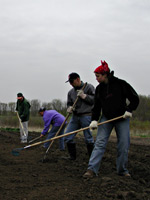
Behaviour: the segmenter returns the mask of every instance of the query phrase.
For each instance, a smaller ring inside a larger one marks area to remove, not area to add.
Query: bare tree
[[[12,113],[14,113],[15,112],[16,104],[17,103],[11,102],[9,103],[8,104],[8,110]]]
[[[35,100],[31,100],[30,105],[31,103],[31,114],[34,116],[38,114],[38,111],[41,105],[41,102],[37,99],[33,99]]]

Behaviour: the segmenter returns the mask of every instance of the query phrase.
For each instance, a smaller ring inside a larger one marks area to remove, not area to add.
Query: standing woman
[[[139,98],[136,92],[129,83],[114,76],[114,71],[110,72],[110,70],[107,63],[101,61],[101,65],[95,69],[94,74],[95,72],[96,79],[100,84],[96,87],[94,107],[92,111],[92,121],[89,128],[97,128],[98,121],[100,117],[100,122],[103,122],[113,118],[118,117],[123,115],[123,118],[115,121],[104,124],[98,127],[97,136],[94,149],[90,158],[87,171],[83,176],[84,177],[92,178],[94,175],[98,175],[98,173],[103,155],[104,154],[109,137],[113,128],[115,128],[116,133],[117,137],[117,158],[116,162],[117,170],[118,175],[126,176],[130,176],[129,172],[127,168],[128,158],[128,154],[130,143],[130,134],[129,123],[132,116],[132,111],[136,109],[139,103]],[[127,105],[126,100],[130,101]]]

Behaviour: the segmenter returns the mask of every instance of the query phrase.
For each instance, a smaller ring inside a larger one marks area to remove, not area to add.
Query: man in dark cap
[[[81,80],[79,74],[78,74],[74,72],[70,74],[69,73],[68,80],[65,82],[69,82],[70,84],[73,88],[68,92],[67,103],[67,111],[68,113],[72,113],[72,116],[70,121],[66,129],[66,133],[74,131],[78,129],[88,127],[91,121],[91,111],[93,107],[95,90],[94,86],[88,83],[86,85],[83,91],[82,88],[84,84]],[[70,135],[65,137],[65,142],[66,142],[69,154],[69,159],[74,160],[76,159],[76,145],[74,139],[74,138],[76,134],[75,134]],[[93,149],[94,144],[94,140],[92,134],[92,132],[88,129],[89,130],[84,130],[84,134],[85,142],[87,147],[88,155],[90,156]],[[76,104],[74,110],[72,106],[77,98],[78,96],[78,100]]]
[[[115,121],[103,124],[98,127],[97,135],[95,145],[88,164],[88,168],[86,172],[83,177],[87,178],[91,178],[95,175],[98,175],[99,170],[102,158],[105,151],[108,140],[110,135],[113,128],[115,128],[116,133],[117,137],[117,161],[116,159],[117,174],[122,176],[131,177],[127,168],[128,158],[128,154],[130,143],[130,132],[129,123],[132,116],[132,112],[136,109],[139,103],[139,99],[138,95],[131,85],[125,81],[114,76],[114,72],[109,69],[108,65],[105,61],[101,61],[101,65],[97,67],[94,71],[97,80],[99,84],[96,88],[94,106],[92,110],[92,121],[89,128],[97,128],[97,123],[98,125],[99,117],[101,123],[106,121],[120,116],[121,118]]]
[[[22,93],[18,93],[17,96],[17,101],[16,110],[18,113],[20,120],[19,118],[20,124],[20,135],[21,143],[27,143],[28,135],[28,124],[30,113],[30,107],[31,107],[29,102],[25,99]]]

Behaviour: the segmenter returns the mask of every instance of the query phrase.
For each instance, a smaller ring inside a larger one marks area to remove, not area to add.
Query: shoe
[[[88,169],[87,171],[83,176],[83,178],[93,178],[94,176],[94,172],[92,170]]]
[[[125,177],[130,177],[132,176],[128,173],[124,174]]]
[[[21,143],[27,143],[27,140],[21,140]]]
[[[77,159],[75,157],[67,156],[62,156],[61,158],[65,160],[69,160],[74,161]]]
[[[62,152],[66,150],[64,149],[60,149],[61,152],[62,150]]]
[[[130,177],[132,176],[128,173],[123,173],[125,174],[118,174],[118,175],[126,177]]]
[[[43,146],[40,146],[40,150],[42,151],[46,151],[47,148]]]

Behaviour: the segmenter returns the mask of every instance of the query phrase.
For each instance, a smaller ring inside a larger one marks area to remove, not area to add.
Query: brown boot
[[[91,170],[89,168],[83,176],[83,178],[93,178],[94,176],[94,172]]]

